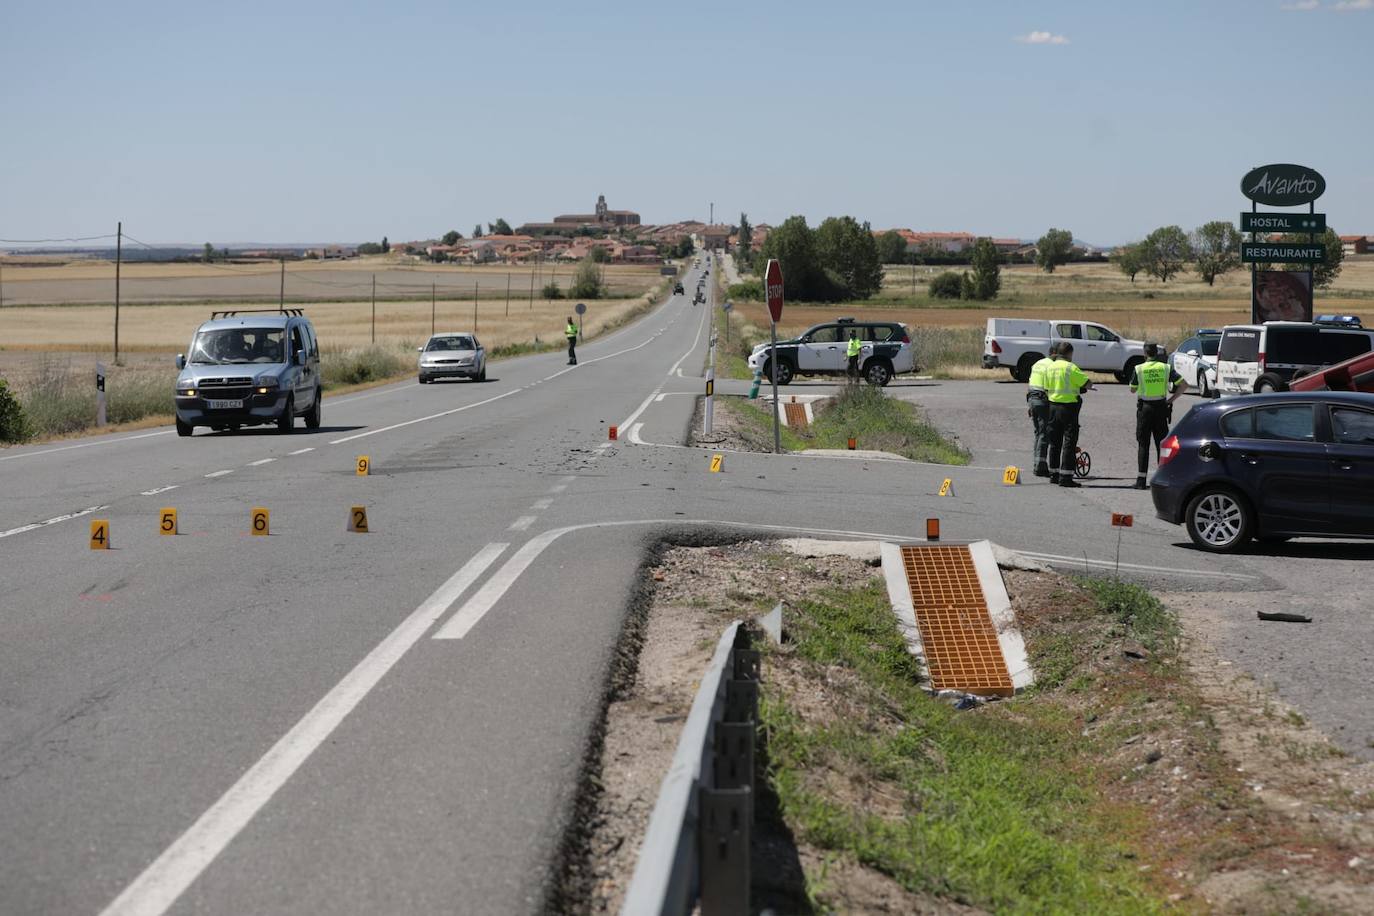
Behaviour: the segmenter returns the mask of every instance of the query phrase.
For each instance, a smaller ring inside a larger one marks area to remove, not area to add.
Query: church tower
[[[598,195],[598,200],[595,208],[596,222],[603,223],[607,222],[608,209],[604,195]]]

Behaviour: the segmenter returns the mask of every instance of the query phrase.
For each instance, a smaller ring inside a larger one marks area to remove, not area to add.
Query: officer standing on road
[[[1188,389],[1187,383],[1170,367],[1162,361],[1163,349],[1158,343],[1145,343],[1146,360],[1136,366],[1129,386],[1137,396],[1136,436],[1138,473],[1134,487],[1141,490],[1147,489],[1146,477],[1150,440],[1154,442],[1157,461],[1160,445],[1168,432],[1173,403]]]
[[[578,335],[578,330],[571,317],[567,317],[566,322],[565,334],[568,342],[568,365],[577,365],[575,347]]]
[[[1072,362],[1073,346],[1065,340],[1061,346],[1058,359],[1045,370],[1045,386],[1050,410],[1047,428],[1048,440],[1048,460],[1051,484],[1075,489],[1080,486],[1074,478],[1082,392],[1091,388],[1091,380]]]
[[[1029,376],[1029,385],[1026,397],[1028,408],[1028,416],[1032,419],[1033,431],[1033,445],[1034,475],[1040,477],[1049,477],[1047,458],[1048,441],[1047,428],[1050,409],[1045,386],[1045,372],[1060,355],[1060,342],[1056,341],[1050,344],[1049,356],[1042,358],[1032,365]]]
[[[859,362],[862,344],[858,337],[856,329],[851,329],[846,354],[848,359],[847,372],[848,378],[857,383],[859,376]]]

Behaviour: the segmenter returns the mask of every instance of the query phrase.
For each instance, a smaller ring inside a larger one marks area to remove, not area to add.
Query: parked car
[[[1374,538],[1374,395],[1355,392],[1288,392],[1226,398],[1194,406],[1161,444],[1159,468],[1150,485],[1158,518],[1185,526],[1192,541],[1205,551],[1228,552],[1242,548],[1249,540],[1280,541],[1295,536]]]
[[[418,383],[425,384],[441,378],[466,378],[480,382],[486,380],[486,356],[484,348],[473,334],[462,332],[450,332],[433,335],[424,346],[419,348],[418,369]]]
[[[321,426],[322,397],[319,345],[312,325],[300,309],[242,309],[212,312],[212,319],[202,324],[192,338],[187,354],[179,354],[175,360],[179,373],[175,390],[176,430],[179,436],[191,436],[196,426],[235,431],[242,426],[275,424],[280,432],[291,432],[296,416],[303,416],[309,429]]]
[[[1136,365],[1144,361],[1143,341],[1125,339],[1116,332],[1100,324],[1081,321],[988,318],[982,364],[984,368],[1007,368],[1015,379],[1022,382],[1028,381],[1032,365],[1048,354],[1050,344],[1057,341],[1066,341],[1074,345],[1073,361],[1081,368],[1088,371],[1112,372],[1119,382],[1127,383]]]
[[[908,329],[902,323],[886,321],[857,321],[852,318],[840,318],[835,321],[814,326],[797,338],[777,342],[777,382],[785,386],[797,375],[844,376],[847,370],[847,343],[851,330],[856,330],[862,343],[859,370],[862,377],[875,386],[886,386],[896,374],[918,371]],[[754,347],[748,360],[749,368],[771,379],[774,369],[770,355],[771,343],[762,343]]]
[[[1204,398],[1216,397],[1216,358],[1221,338],[1221,331],[1217,329],[1197,329],[1191,337],[1179,344],[1168,360],[1171,368],[1195,391]]]
[[[1223,396],[1286,390],[1288,382],[1294,378],[1374,350],[1374,330],[1338,325],[1285,321],[1223,327],[1217,360],[1217,390]]]

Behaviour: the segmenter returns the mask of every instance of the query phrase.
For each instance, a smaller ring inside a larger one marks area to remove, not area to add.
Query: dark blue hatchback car
[[[1250,539],[1279,541],[1296,536],[1374,539],[1374,394],[1323,391],[1277,393],[1228,398],[1195,406],[1177,423],[1161,446],[1160,466],[1150,485],[1157,515],[1168,522],[1185,525],[1193,543],[1205,550],[1224,553],[1242,548]]]

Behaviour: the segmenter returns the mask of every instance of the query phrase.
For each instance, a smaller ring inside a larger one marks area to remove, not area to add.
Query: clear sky
[[[732,222],[745,210],[754,223],[849,214],[875,225],[1034,238],[1053,225],[1099,245],[1128,241],[1164,224],[1238,218],[1240,177],[1254,164],[1295,161],[1322,171],[1329,187],[1319,206],[1340,233],[1374,233],[1374,0],[1149,0],[1135,3],[996,0],[801,2],[449,2],[358,3],[2,2],[0,21],[0,238],[49,238],[110,232],[119,218],[136,238],[157,243],[412,240],[505,218],[513,224],[592,209],[597,195],[654,223],[715,216]]]

